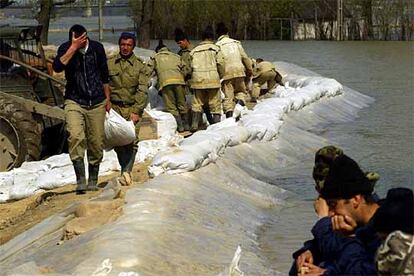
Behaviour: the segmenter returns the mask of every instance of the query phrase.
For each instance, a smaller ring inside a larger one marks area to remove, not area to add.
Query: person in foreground
[[[53,68],[55,72],[60,72],[65,71],[65,76],[66,80],[64,109],[66,124],[66,129],[69,134],[68,138],[69,154],[75,171],[77,184],[76,192],[81,195],[87,190],[97,190],[97,183],[99,170],[99,166],[103,158],[105,110],[109,111],[110,107],[107,60],[103,45],[100,43],[89,39],[86,30],[83,26],[75,24],[69,29],[69,40],[58,47],[57,55],[53,63]],[[89,178],[86,186],[85,167],[84,160],[85,150],[87,151]]]
[[[347,275],[351,274],[366,275],[376,274],[375,261],[375,253],[381,241],[372,226],[370,221],[379,206],[373,191],[376,178],[372,178],[361,170],[356,162],[341,152],[328,161],[328,163],[322,171],[326,172],[326,177],[318,181],[320,197],[315,202],[315,210],[320,218],[313,228],[312,232],[314,239],[305,243],[304,247],[293,255],[296,260],[289,273],[291,275],[303,274],[310,275]]]
[[[121,168],[121,176],[119,179],[121,185],[128,186],[132,184],[132,178],[131,174],[138,148],[139,122],[142,116],[145,107],[147,103],[147,96],[149,77],[150,73],[148,68],[140,58],[135,55],[133,51],[136,45],[136,37],[134,33],[124,32],[120,36],[118,41],[119,49],[119,53],[108,60],[109,74],[109,82],[111,91],[110,96],[112,108],[125,119],[131,121],[135,124],[135,141],[128,145],[116,147],[114,149],[117,155]]]

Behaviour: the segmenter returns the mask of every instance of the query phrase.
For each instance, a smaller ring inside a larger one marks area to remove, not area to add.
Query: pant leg
[[[232,82],[232,79],[228,80],[224,80],[222,83],[222,89],[225,96],[224,100],[223,101],[223,108],[225,113],[229,111],[233,111],[234,107],[234,90]]]
[[[253,91],[252,96],[256,98],[258,98],[260,95],[261,86],[267,81],[267,79],[262,72],[257,78],[253,79]]]
[[[176,100],[174,90],[174,85],[169,85],[165,87],[163,87],[161,92],[165,107],[167,112],[171,113],[173,116],[177,116],[180,114],[179,113],[176,106]]]
[[[86,123],[87,143],[87,147],[88,161],[90,165],[99,165],[102,160],[103,156],[103,152],[105,135],[104,130],[105,112],[105,102],[96,105],[92,108],[86,111]]]
[[[68,145],[70,158],[72,161],[77,160],[83,160],[87,143],[86,142],[86,137],[85,132],[86,130],[85,113],[83,109],[80,105],[75,102],[71,100],[65,100],[64,105],[65,121],[65,126],[68,133]]]
[[[202,89],[194,89],[194,96],[192,100],[192,111],[194,112],[198,112],[202,113],[203,111],[203,105],[204,101],[203,98],[205,91]]]
[[[176,106],[180,114],[186,114],[188,110],[187,109],[186,99],[185,96],[186,92],[185,91],[185,87],[182,85],[176,85],[174,88],[175,92]]]
[[[241,100],[246,103],[247,99],[246,85],[245,84],[244,77],[233,78],[234,96],[236,100]]]
[[[208,89],[207,94],[206,92],[208,99],[208,104],[211,114],[221,114],[222,110],[221,105],[221,100],[219,88],[215,88],[217,89]]]

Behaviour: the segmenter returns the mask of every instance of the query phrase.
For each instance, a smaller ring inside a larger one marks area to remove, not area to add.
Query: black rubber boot
[[[192,122],[190,130],[192,132],[196,132],[198,130],[199,122],[201,117],[201,113],[199,112],[192,112]]]
[[[126,164],[125,169],[124,167],[123,172],[126,172],[131,173],[132,171],[133,166],[135,162],[135,158],[137,153],[137,149],[133,149],[131,150],[131,154],[132,155],[128,156],[128,162]]]
[[[219,123],[221,120],[221,114],[213,114],[213,123]]]
[[[183,125],[185,131],[189,131],[190,127],[188,122],[187,113],[183,113],[182,115],[181,113],[181,117]]]
[[[76,194],[84,194],[86,191],[86,183],[85,170],[84,161],[82,160],[76,160],[72,161],[76,177],[77,186],[76,189]]]
[[[233,111],[227,111],[226,114],[226,118],[229,118],[233,116]]]
[[[97,191],[98,189],[97,185],[99,170],[99,164],[97,165],[93,165],[89,164],[88,169],[89,174],[88,181],[87,190],[90,191]]]
[[[239,98],[237,101],[236,99],[236,104],[240,104],[241,106],[245,106],[245,105],[244,101],[240,100]]]
[[[207,120],[211,126],[212,123],[213,125],[214,123],[214,119],[211,113],[209,108],[205,108],[204,111],[204,112],[206,115]]]
[[[177,124],[177,131],[179,132],[183,132],[184,130],[184,128],[182,120],[180,116],[178,115],[174,116],[175,119]]]

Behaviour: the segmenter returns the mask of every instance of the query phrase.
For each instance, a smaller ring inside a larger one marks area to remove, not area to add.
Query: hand
[[[130,118],[131,122],[132,120],[135,125],[140,119],[140,116],[139,115],[135,113],[131,113]]]
[[[111,104],[110,100],[107,99],[106,101],[105,108],[106,112],[109,112],[111,108]]]
[[[315,212],[316,212],[319,218],[325,217],[329,215],[329,208],[327,204],[326,200],[320,197],[315,200],[314,205]]]
[[[297,271],[299,272],[301,268],[304,264],[304,263],[308,263],[313,264],[313,256],[310,250],[306,250],[297,258],[296,263]]]
[[[310,263],[304,263],[304,265],[298,270],[298,274],[301,275],[312,275],[316,276],[323,275],[326,270],[315,265]]]
[[[75,38],[75,34],[76,33],[72,32],[72,42],[70,47],[74,49],[75,50],[79,50],[81,48],[85,47],[87,42],[87,34],[86,32],[82,34],[82,35],[77,38]]]
[[[354,233],[355,229],[357,225],[356,221],[350,217],[345,215],[336,215],[332,217],[332,224],[333,230],[342,234],[346,236],[352,236]]]

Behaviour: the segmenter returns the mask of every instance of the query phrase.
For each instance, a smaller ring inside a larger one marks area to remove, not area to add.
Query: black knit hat
[[[211,25],[210,25],[206,27],[202,34],[202,40],[207,40],[205,39],[214,40],[214,33],[213,29]]]
[[[174,32],[175,37],[175,41],[178,42],[186,39],[187,41],[188,39],[188,38],[186,34],[185,34],[181,28],[176,28]]]
[[[369,181],[365,174],[354,160],[344,154],[337,156],[330,167],[329,172],[325,180],[325,182],[320,192],[323,199],[348,199],[355,195],[361,194],[364,195],[368,195],[372,194],[375,182]]]
[[[394,231],[399,230],[406,233],[414,234],[413,207],[413,190],[406,188],[393,188],[388,191],[387,196],[385,200],[378,209],[374,215],[372,219],[374,229],[378,232],[385,233],[389,234]]]

